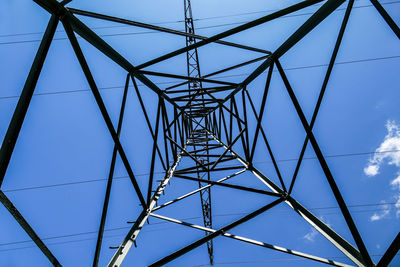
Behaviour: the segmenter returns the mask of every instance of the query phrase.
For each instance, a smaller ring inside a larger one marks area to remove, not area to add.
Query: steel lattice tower
[[[93,266],[98,266],[117,155],[121,158],[141,207],[140,215],[135,218],[129,231],[107,266],[120,266],[136,241],[147,220],[152,217],[203,231],[205,236],[190,244],[184,244],[176,251],[154,262],[150,266],[164,265],[202,245],[206,244],[211,264],[213,260],[213,238],[222,236],[329,265],[349,266],[343,263],[232,234],[230,230],[279,205],[286,205],[320,233],[357,266],[387,266],[400,249],[400,235],[398,234],[377,264],[373,262],[328,164],[314,135],[313,129],[353,6],[354,0],[306,0],[274,12],[210,37],[200,36],[195,33],[190,1],[184,0],[185,22],[185,32],[82,10],[65,7],[71,1],[33,0],[52,15],[31,68],[1,147],[0,158],[0,186],[3,180],[48,51],[54,36],[57,26],[61,21],[115,145],[114,146],[98,234]],[[290,81],[279,59],[323,21],[343,4],[346,8],[312,116],[311,120],[307,120]],[[268,93],[273,75],[279,76],[294,107],[306,135],[292,179],[285,183],[262,124]],[[79,19],[76,15],[84,16],[186,37],[186,46],[136,66],[132,64]],[[356,246],[337,234],[333,229],[292,197],[297,174],[302,163],[306,148],[310,143]],[[127,96],[131,87],[140,104],[152,140],[150,173],[147,179],[147,193],[140,187],[119,137],[122,127]],[[123,97],[120,109],[118,127],[114,127],[95,80],[77,39],[77,34],[127,72]],[[222,39],[311,6],[319,2],[323,2],[304,23],[273,51],[247,46]],[[273,199],[237,220],[218,229],[213,229],[211,207],[211,190],[213,186],[239,190],[267,196]],[[198,48],[210,44],[217,44],[260,54],[254,59],[204,75],[200,71]],[[171,206],[198,192],[200,196],[204,226],[193,224],[158,214],[158,210]],[[63,259],[57,259],[4,193],[0,190],[1,202],[54,266],[61,266]],[[184,53],[187,59],[187,75],[181,75],[151,71],[145,69]],[[257,168],[253,160],[256,148],[260,143],[266,146],[278,178],[276,183]],[[195,182],[199,188],[168,202],[161,203],[163,191],[173,190],[173,179],[182,179]],[[214,78],[216,75],[257,62],[257,66],[240,84]],[[138,86],[138,81],[158,96],[156,118],[149,116]],[[267,72],[260,106],[255,105],[247,87],[264,72]],[[227,181],[244,173],[249,174],[266,185],[265,189],[228,183]],[[377,0],[369,0],[394,34],[394,38],[400,38],[400,29]],[[177,78],[181,82],[163,89],[158,86],[149,77]],[[160,163],[165,171],[162,181],[154,180],[156,162]],[[222,172],[228,174],[217,180],[212,178]],[[249,127],[250,119],[256,124],[253,130]],[[169,183],[171,188],[165,190]]]
[[[207,180],[210,181],[210,172],[209,141],[212,140],[205,131],[199,131],[194,134],[191,145],[192,145],[194,151],[201,149],[205,152],[192,153],[192,154],[200,164],[197,164],[196,168],[198,168],[197,177],[199,180],[199,187],[200,189],[208,184],[200,181],[202,179],[206,176]],[[192,99],[187,102],[185,111],[194,118],[199,118],[206,125],[208,121],[206,109],[206,101],[204,95],[207,93],[203,89],[201,80],[193,80],[188,82],[188,93],[190,98],[193,95]],[[201,203],[203,216],[204,226],[208,228],[212,228],[211,187],[207,187],[207,188],[199,192]],[[193,21],[192,9],[190,0],[184,0],[185,28],[185,32],[189,34],[186,38],[186,47],[196,44],[196,38],[192,37],[195,33],[195,29]],[[187,76],[196,79],[201,79],[199,59],[197,48],[186,51],[187,63]],[[213,263],[213,244],[212,240],[208,240],[207,245],[211,265]],[[200,172],[201,165],[207,166],[207,172]],[[193,130],[197,125],[191,122],[191,130]],[[209,235],[209,232],[205,231],[205,236]]]

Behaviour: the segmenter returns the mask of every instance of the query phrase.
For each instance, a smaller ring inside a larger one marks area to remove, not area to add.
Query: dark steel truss
[[[129,176],[142,209],[122,243],[118,247],[108,266],[120,266],[133,245],[149,216],[203,231],[206,236],[185,246],[150,265],[159,267],[204,244],[207,246],[211,264],[213,260],[213,237],[222,236],[326,264],[337,266],[349,266],[342,263],[228,233],[233,228],[283,203],[287,205],[320,233],[357,266],[387,266],[400,249],[400,234],[396,236],[391,245],[377,264],[373,262],[322,152],[319,143],[312,132],[352,9],[354,0],[306,0],[210,37],[195,35],[190,2],[185,0],[185,32],[101,14],[65,7],[70,1],[33,0],[52,15],[49,22],[10,123],[0,151],[0,186],[4,178],[21,128],[58,23],[62,24],[114,142],[106,191],[93,263],[93,267],[98,265],[117,155],[119,155]],[[342,4],[347,6],[314,111],[311,121],[307,120],[279,59]],[[275,69],[283,82],[306,134],[295,170],[289,184],[285,183],[269,143],[266,131],[262,125],[271,78]],[[186,37],[186,46],[137,66],[133,65],[80,20],[75,15],[85,16]],[[352,245],[291,196],[306,148],[310,142],[356,246]],[[143,193],[137,182],[133,171],[119,138],[123,123],[126,100],[132,86],[139,102],[150,134],[153,139],[150,173],[148,179],[147,193]],[[127,73],[117,129],[115,129],[78,41],[77,34],[124,69]],[[221,40],[227,37],[319,3],[324,2],[308,19],[274,51],[266,50]],[[212,186],[223,187],[271,196],[274,200],[233,222],[218,229],[212,228],[211,191]],[[206,75],[201,75],[197,49],[213,43],[245,50],[260,54],[256,58]],[[201,198],[204,226],[197,225],[157,214],[157,211],[198,193]],[[0,189],[0,201],[55,267],[62,265],[4,193]],[[172,178],[189,180],[198,183],[199,188],[171,201],[158,205],[158,201]],[[185,53],[187,57],[187,76],[145,70],[150,66]],[[260,143],[266,146],[279,180],[276,184],[258,169],[253,162],[256,146]],[[258,63],[258,67],[239,84],[213,78],[215,75],[253,63]],[[138,81],[158,95],[158,101],[154,127],[148,114],[138,86]],[[260,108],[256,107],[247,89],[248,85],[266,70],[267,76]],[[244,186],[230,184],[226,181],[246,172],[251,173],[267,186],[265,190]],[[377,0],[370,1],[396,36],[400,39],[400,29]],[[162,89],[150,80],[151,76],[180,79],[175,85]],[[165,175],[161,181],[153,181],[157,161],[165,171]],[[256,129],[251,131],[247,125],[251,117],[256,119]],[[215,174],[222,171],[231,173],[222,179],[214,180]],[[183,159],[190,162],[183,167],[178,166]]]

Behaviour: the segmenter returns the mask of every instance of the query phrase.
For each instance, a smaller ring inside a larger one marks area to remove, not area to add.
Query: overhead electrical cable
[[[100,37],[123,36],[136,35],[141,34],[145,34],[160,33],[156,31],[143,31],[141,32],[122,33],[104,34],[99,34]],[[242,21],[240,22],[234,22],[208,26],[199,27],[195,28],[199,30],[221,27],[237,25],[247,23],[250,21]],[[35,39],[31,40],[12,41],[4,42],[0,42],[0,45],[6,45],[22,43],[34,43],[42,41],[41,39]],[[10,34],[0,35],[0,37],[7,37],[20,36],[36,34],[42,33],[44,32],[37,32],[33,33],[26,33]],[[314,13],[309,11],[309,13],[295,14],[283,16],[279,19],[291,17],[295,17],[311,15]],[[133,27],[131,26],[105,26],[103,27],[94,27],[91,29],[117,28],[118,27]],[[394,4],[400,3],[400,1],[393,1],[391,2],[381,3],[381,5],[385,5]],[[356,6],[352,8],[354,9],[371,7],[374,5],[365,5],[361,6]],[[52,38],[56,41],[63,40],[68,40],[68,37],[60,37],[58,38]],[[344,8],[339,8],[334,12],[346,10]],[[171,23],[173,22],[162,22],[156,24],[162,24]],[[237,16],[241,14],[232,15],[232,16]],[[57,31],[62,33],[65,31]],[[175,22],[181,22],[180,20]],[[217,18],[216,16],[212,18]],[[201,18],[197,20],[202,20]],[[223,17],[225,16],[220,16]]]
[[[367,62],[392,59],[400,58],[400,55],[392,55],[394,56],[378,57],[370,58],[354,60],[338,62],[335,63],[335,65],[343,65],[350,64]],[[53,95],[73,93],[90,91],[90,89],[78,89],[74,90],[70,90],[51,92],[38,93],[34,93],[34,96]],[[313,68],[324,67],[328,66],[328,64],[315,64],[317,65],[312,65],[293,67],[286,68],[283,70],[293,70]],[[226,78],[242,76],[246,76],[250,73],[239,73],[241,74],[236,74],[219,76],[215,76],[215,78]],[[119,89],[125,87],[121,85],[122,86],[114,86],[98,88],[100,90],[104,90]],[[7,99],[19,98],[19,95],[13,95],[9,96],[0,96],[0,100]],[[178,83],[175,81],[171,81],[167,82],[162,82],[154,83],[157,85],[167,84],[171,84]],[[138,86],[144,87],[146,85],[140,84]]]
[[[21,191],[41,189],[48,188],[73,185],[95,182],[107,181],[107,178],[101,178],[99,179],[95,179],[64,183],[48,185],[44,185],[31,187],[19,188],[4,190],[2,192],[8,193]],[[357,156],[377,154],[392,153],[400,152],[400,150],[389,150],[387,151],[378,151],[380,152],[374,151],[367,152],[351,153],[346,153],[330,155],[324,156],[327,158],[335,158],[342,157]],[[275,160],[278,162],[282,162],[297,161],[299,158],[292,158],[290,159],[281,159]],[[114,180],[125,179],[129,178],[129,176],[117,176],[113,178]],[[272,163],[272,161],[255,161],[254,164],[259,164]],[[316,157],[304,157],[303,160],[312,160],[317,159]],[[150,173],[145,173],[143,174],[137,174],[136,176],[140,177],[141,176],[146,176]],[[163,174],[166,172],[155,172],[155,174]],[[220,165],[223,166],[231,166],[229,165]]]

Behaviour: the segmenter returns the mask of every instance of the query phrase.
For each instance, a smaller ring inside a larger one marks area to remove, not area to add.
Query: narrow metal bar
[[[242,129],[245,130],[246,151],[247,159],[250,163],[250,149],[249,132],[247,115],[247,111],[245,94],[246,88],[242,91],[242,100],[243,112],[245,127]]]
[[[154,263],[149,265],[149,267],[161,266],[192,250],[220,235],[233,228],[248,221],[266,211],[281,203],[284,199],[280,198],[270,203],[232,223],[227,225],[204,237],[169,255],[161,259]]]
[[[193,166],[184,168],[184,169],[177,170],[176,173],[184,172],[192,170],[199,170],[197,169],[202,168],[204,170],[203,166],[195,165]],[[230,161],[235,158],[227,158],[220,160],[221,164],[223,162]],[[215,163],[213,162],[207,162],[209,163],[204,163],[202,164],[204,167],[207,167],[213,164]],[[200,156],[206,156],[204,155],[195,155],[195,157]],[[206,168],[208,172],[212,170],[208,170],[208,168]],[[206,149],[205,151],[207,151]]]
[[[161,109],[161,99],[159,96],[158,101],[158,105],[156,119],[155,129],[155,133],[153,139],[153,145],[151,161],[150,168],[150,172],[148,185],[147,198],[147,205],[149,205],[151,197],[153,182],[154,172],[156,153],[156,149],[158,138],[159,123],[160,119]]]
[[[207,185],[202,187],[188,193],[175,199],[165,203],[161,205],[154,208],[153,211],[163,208],[179,201],[197,193],[208,188],[212,186],[213,185],[209,184]],[[244,169],[231,175],[223,178],[219,180],[216,181],[218,182],[222,182],[229,179],[234,177],[246,171],[246,169]]]
[[[255,240],[248,238],[224,232],[226,233],[221,234],[226,237],[240,241],[259,246],[267,248],[285,253],[296,256],[312,260],[330,265],[336,266],[347,267],[352,267],[349,265],[324,258],[308,254],[290,249],[285,248],[278,246]],[[152,213],[151,212],[150,216],[167,221],[186,226],[196,229],[212,233],[216,232],[216,230],[204,227],[172,218]]]
[[[68,8],[71,12],[80,15],[111,21],[128,25],[130,25],[162,32],[164,32],[183,36],[204,40],[208,38],[206,37],[195,34],[192,34],[176,30],[144,23],[115,17],[97,13],[76,9],[72,8]],[[234,43],[220,40],[214,42],[224,45],[243,49],[255,52],[270,54],[271,52],[265,50],[244,45]]]
[[[267,15],[253,21],[246,23],[234,28],[218,34],[196,43],[187,47],[182,48],[166,54],[155,59],[149,61],[137,66],[138,69],[142,69],[160,62],[178,55],[186,52],[192,49],[198,48],[205,45],[210,43],[243,31],[283,16],[297,11],[314,4],[323,1],[321,0],[306,0],[301,2]]]
[[[383,267],[388,266],[393,259],[394,257],[400,249],[400,232],[399,232],[387,250],[380,260],[377,265],[377,267]]]
[[[264,142],[267,148],[268,152],[270,156],[279,180],[283,182],[283,179],[280,171],[276,160],[274,156],[271,148],[267,139],[266,135],[262,126],[260,126],[261,133],[264,140]],[[252,109],[257,120],[259,120],[254,106],[250,96],[247,90],[246,89],[247,96],[248,94],[249,101],[251,105]],[[250,164],[251,168],[253,165],[251,162]],[[283,186],[282,188],[285,190],[285,189]]]
[[[399,27],[390,16],[383,7],[377,0],[370,0],[370,1],[374,6],[383,18],[385,21],[396,35],[398,38],[399,40],[400,38],[400,29]]]
[[[189,81],[199,81],[209,83],[219,84],[223,85],[227,85],[232,86],[237,85],[236,83],[228,82],[217,80],[208,79],[201,77],[194,77],[179,75],[174,74],[157,72],[151,71],[140,70],[137,72],[144,74],[144,75],[155,76],[171,78],[188,80]]]
[[[243,66],[253,63],[257,62],[268,57],[269,56],[261,56],[263,57],[258,57],[258,58],[234,65],[230,67],[219,70],[215,72],[210,73],[206,75],[201,76],[204,78],[205,78],[209,77],[226,72]],[[168,90],[184,85],[188,83],[189,82],[183,82],[166,88],[166,90]]]
[[[58,16],[52,15],[50,19],[37,52],[29,73],[24,85],[24,87],[20,96],[5,136],[3,140],[0,152],[0,189],[4,179],[12,154],[17,140],[26,114],[32,97],[41,71],[50,46],[54,36],[58,23]]]
[[[93,262],[93,267],[97,267],[100,255],[101,249],[104,230],[107,214],[109,201],[111,192],[112,182],[114,174],[116,159],[117,153],[117,149],[115,143],[114,145],[111,162],[109,172],[104,202],[103,201],[103,206],[99,229],[97,239],[94,257]],[[127,74],[122,100],[120,111],[118,124],[117,129],[117,136],[119,137],[121,132],[124,115],[128,89],[129,85],[129,74]]]
[[[160,183],[153,195],[151,199],[150,203],[147,209],[143,209],[125,238],[112,258],[107,266],[110,267],[118,267],[121,265],[130,249],[136,240],[143,226],[148,218],[149,214],[151,213],[157,202],[174,173],[175,170],[179,163],[183,153],[185,152],[181,151],[177,158],[177,159],[171,167],[166,174],[164,178]],[[186,148],[186,146],[183,147]]]
[[[216,168],[213,170],[214,172],[219,171],[224,171],[229,170],[240,169],[244,167],[242,166],[228,166],[230,167],[226,167]],[[206,170],[200,169],[202,170],[186,171],[176,171],[176,173],[183,174],[191,174],[199,172],[208,172],[208,170]]]
[[[32,0],[52,14],[63,14],[62,19],[64,21],[68,21],[75,32],[91,44],[117,64],[128,72],[132,73],[133,75],[150,89],[168,101],[174,106],[179,107],[156,85],[145,76],[135,71],[138,69],[132,65],[129,61],[120,54],[88,27],[72,14],[70,11],[55,0]]]
[[[224,183],[205,179],[196,178],[183,175],[175,173],[174,177],[189,180],[206,183],[213,185],[215,185],[225,187],[236,189],[251,192],[261,194],[278,197],[282,197],[282,195],[277,193],[267,191],[259,189],[242,186],[239,185],[229,184]]]
[[[310,212],[294,199],[292,197],[288,196],[285,202],[299,214],[306,221],[325,237],[342,252],[350,259],[359,266],[365,266],[363,259],[359,251],[356,249],[348,242],[331,229],[331,228]],[[266,185],[274,192],[284,194],[284,191],[280,188],[261,172],[257,169],[254,166],[250,171],[261,181]],[[242,165],[247,168],[249,167],[243,158],[231,149],[231,154],[235,156]],[[208,133],[218,142],[226,148],[228,146],[225,144],[214,135],[210,132]]]
[[[226,138],[226,142],[229,143],[229,138],[228,129],[226,124],[225,115],[224,115],[222,107],[219,107],[219,111],[221,115],[222,113],[222,118],[224,129],[225,134]]]
[[[261,105],[259,115],[257,119],[257,124],[253,140],[253,145],[251,151],[250,158],[249,162],[252,163],[258,138],[259,131],[260,129],[263,116],[265,110],[265,106],[269,89],[271,79],[273,70],[273,62],[269,68],[265,85],[263,96],[261,103]],[[248,96],[250,98],[249,93]]]
[[[107,110],[94,80],[78,42],[68,22],[69,21],[62,21],[66,32],[80,64],[83,71],[93,94],[110,133],[117,148],[126,170],[128,174],[136,192],[139,199],[144,208],[146,207],[146,203],[144,199],[131,167],[114,128],[111,119],[108,114]]]
[[[283,43],[279,48],[258,67],[233,91],[229,95],[225,97],[225,101],[229,99],[233,96],[239,91],[245,87],[263,72],[267,68],[273,63],[274,59],[278,59],[282,56],[298,42],[313,29],[327,17],[339,7],[346,0],[328,0],[304,23]]]
[[[167,130],[166,128],[168,124],[168,116],[164,100],[161,97],[162,118],[163,124],[162,122],[163,129],[162,131],[164,139],[164,147],[166,159],[166,164],[168,169],[169,167],[169,155],[167,138],[166,137],[168,132],[170,138],[174,138],[173,137],[169,128]],[[170,142],[169,141],[171,149],[171,153],[175,154],[174,153],[174,149],[175,151],[173,144]],[[174,155],[174,161],[176,157]]]
[[[284,83],[288,93],[290,97],[303,126],[309,138],[315,153],[323,170],[329,184],[342,213],[351,233],[356,244],[359,249],[365,264],[369,266],[373,265],[372,261],[361,237],[355,224],[344,200],[337,185],[325,159],[313,134],[297,99],[282,67],[278,60],[275,61],[276,65]]]
[[[184,110],[180,110],[178,114],[178,112],[176,112],[176,116],[174,116],[174,120],[168,125],[167,129],[170,129],[168,128],[172,127],[172,125],[176,124],[177,126],[177,121],[178,123],[181,115],[182,115],[183,111]],[[173,108],[176,110],[176,107]]]
[[[15,219],[18,223],[30,237],[32,240],[49,260],[53,266],[61,266],[61,265],[55,257],[39,237],[28,223],[4,193],[0,189],[0,201]]]
[[[192,159],[201,167],[205,170],[208,171],[206,167],[195,158],[197,157],[192,156],[191,153],[190,153],[187,151],[177,143],[171,138],[167,136],[168,139],[173,143],[181,150]]]
[[[135,79],[133,75],[131,75],[131,77],[135,90],[137,96],[145,118],[146,122],[150,132],[153,139],[155,138],[153,130],[144,104],[139,90]],[[156,146],[157,152],[161,160],[164,170],[168,169],[167,168],[165,164],[160,150],[158,146],[158,145]]]
[[[246,143],[245,139],[243,135],[240,135],[243,151],[245,153],[245,157],[247,161],[249,160],[248,147]],[[239,114],[235,98],[234,96],[232,99],[234,109],[237,116],[239,117]],[[242,131],[242,128],[240,123],[237,119],[237,125],[240,132]],[[243,129],[245,129],[244,127]]]
[[[233,133],[232,135],[233,129],[233,102],[234,96],[231,100],[230,105],[230,110],[231,110],[229,114],[230,115],[229,120],[229,137],[228,144],[231,144],[232,143],[232,139],[233,135],[232,137]]]
[[[219,157],[214,163],[211,167],[210,170],[211,171],[215,168],[218,163],[222,160],[225,155],[232,147],[240,137],[242,135],[246,128],[244,128],[233,141],[228,147]]]
[[[347,7],[338,35],[326,73],[324,79],[312,117],[310,124],[310,130],[312,130],[318,114],[327,86],[334,65],[340,46],[346,27],[351,11],[353,6],[354,0],[350,0]],[[302,162],[307,145],[309,140],[307,135],[303,143],[298,162],[297,162],[295,170],[293,174],[292,179],[289,190],[289,194],[292,192],[295,181]]]
[[[232,85],[224,85],[222,86],[218,86],[204,87],[201,89],[185,89],[171,90],[167,91],[167,89],[164,90],[166,94],[186,93],[193,92],[198,92],[199,95],[206,94],[202,91],[206,91],[210,93],[219,92],[230,90],[231,90],[235,87]]]

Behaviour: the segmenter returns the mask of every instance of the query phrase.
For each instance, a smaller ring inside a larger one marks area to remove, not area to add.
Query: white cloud
[[[303,236],[303,238],[310,242],[314,242],[315,238],[316,237],[318,233],[316,229],[312,227],[310,231],[311,232],[309,232]]]
[[[378,174],[379,166],[375,165],[368,165],[368,166],[364,168],[364,171],[367,176],[374,176]]]
[[[391,185],[396,189],[399,189],[400,191],[400,172],[398,172],[398,177],[391,181]]]
[[[373,176],[377,175],[382,164],[384,163],[385,159],[388,159],[388,164],[393,165],[400,167],[400,126],[395,123],[395,121],[387,120],[386,127],[388,132],[383,141],[380,145],[375,151],[374,157],[370,159],[368,165],[364,169],[364,173],[368,176]],[[393,152],[386,152],[388,151],[395,151]]]
[[[399,219],[400,215],[400,193],[395,197],[397,198],[397,202],[395,204],[396,210],[397,208],[396,215]]]
[[[369,161],[367,165],[364,169],[364,173],[368,176],[371,177],[375,176],[379,174],[379,170],[386,161],[388,165],[393,165],[400,168],[400,127],[395,121],[389,120],[386,123],[387,134],[382,142],[379,146],[375,151],[374,155]],[[400,215],[400,169],[397,174],[398,176],[390,182],[390,184],[394,190],[399,190],[393,197],[395,200],[396,215],[399,219]],[[375,213],[370,217],[370,221],[377,221],[384,218],[389,215],[390,211],[390,205],[384,205],[382,211]]]
[[[382,205],[382,210],[378,212],[376,212],[370,217],[370,221],[377,221],[382,219],[388,216],[390,212],[390,205],[386,204],[384,205]],[[383,203],[385,202],[380,202]]]
[[[310,242],[314,242],[315,239],[319,232],[313,227],[311,227],[309,232],[303,236],[304,239]],[[325,223],[328,227],[331,227],[331,224],[322,216],[318,218]],[[400,201],[399,204],[400,206]]]

